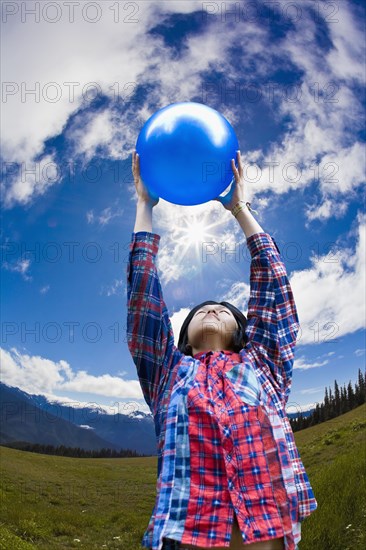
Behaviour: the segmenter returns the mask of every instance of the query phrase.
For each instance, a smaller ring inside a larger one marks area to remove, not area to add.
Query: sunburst
[[[197,258],[201,258],[202,244],[209,242],[216,242],[220,238],[217,229],[224,224],[227,225],[227,219],[225,216],[213,223],[210,223],[212,216],[212,211],[209,211],[205,211],[200,213],[183,215],[179,217],[179,227],[175,225],[174,237],[180,252],[180,257],[182,258],[186,255],[188,251],[192,252],[192,246],[196,254]]]

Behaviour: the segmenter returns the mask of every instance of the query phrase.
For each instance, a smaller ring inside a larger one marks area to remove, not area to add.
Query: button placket
[[[208,401],[213,408],[218,420],[221,437],[223,453],[225,458],[225,464],[228,481],[228,488],[232,491],[236,491],[234,481],[236,477],[236,473],[233,446],[233,433],[230,425],[231,419],[225,405],[225,369],[227,361],[214,356],[213,360],[208,357],[206,359],[206,372],[207,390],[210,396]]]
[[[208,402],[209,402],[218,418],[219,419],[221,415],[222,411],[222,395],[223,397],[222,385],[219,374],[217,371],[217,364],[215,360],[211,363],[209,362],[207,357],[206,361],[207,375],[206,373],[207,386],[207,390],[209,394]]]

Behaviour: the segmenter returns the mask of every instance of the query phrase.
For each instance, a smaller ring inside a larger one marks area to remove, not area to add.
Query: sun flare
[[[195,251],[197,258],[200,258],[202,254],[202,249],[205,243],[217,243],[220,239],[220,226],[224,226],[227,225],[227,220],[224,216],[212,223],[212,211],[210,212],[205,211],[200,213],[184,215],[179,217],[179,224],[175,224],[174,235],[175,241],[181,252],[181,259],[189,252]]]
[[[195,220],[191,223],[191,225],[187,227],[185,231],[186,235],[185,235],[188,240],[190,244],[194,244],[199,243],[205,240],[208,236],[205,225],[202,222]]]

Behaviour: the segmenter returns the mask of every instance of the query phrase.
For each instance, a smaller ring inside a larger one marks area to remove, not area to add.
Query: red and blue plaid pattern
[[[162,292],[155,262],[160,240],[159,234],[147,232],[132,233],[127,271],[127,339],[130,352],[136,367],[144,397],[153,415],[157,440],[158,466],[157,493],[153,511],[142,541],[143,546],[156,550],[177,550],[186,543],[206,548],[229,547],[235,512],[244,544],[284,537],[286,550],[295,550],[301,536],[301,522],[316,509],[317,503],[296,446],[285,408],[290,393],[294,352],[299,325],[296,308],[285,267],[274,239],[268,233],[257,233],[246,240],[251,254],[250,289],[247,318],[248,344],[238,354],[228,350],[199,352],[192,358],[181,353],[174,344],[174,335]]]

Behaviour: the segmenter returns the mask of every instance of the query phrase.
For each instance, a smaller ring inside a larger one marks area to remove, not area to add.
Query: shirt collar
[[[230,355],[237,354],[231,350],[224,350],[216,351],[210,350],[206,350],[196,353],[193,357],[196,359],[198,359],[204,356],[208,356],[212,354],[224,353],[226,355]]]

